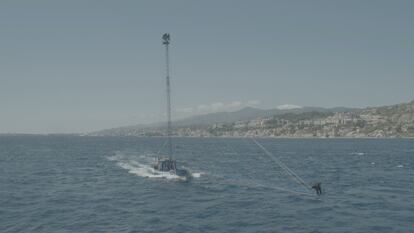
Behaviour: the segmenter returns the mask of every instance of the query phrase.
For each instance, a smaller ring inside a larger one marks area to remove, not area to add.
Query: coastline
[[[309,140],[318,139],[322,139],[326,140],[333,139],[408,139],[412,140],[414,137],[395,136],[387,137],[328,137],[292,137],[288,136],[274,137],[268,137],[258,136],[252,137],[248,136],[244,137],[240,136],[172,136],[172,138],[195,138],[218,139],[247,139],[251,138],[266,139],[311,139]],[[63,137],[67,136],[72,137],[92,137],[90,138],[97,137],[95,138],[104,137],[111,137],[115,138],[118,137],[123,138],[127,137],[146,138],[164,138],[167,136],[153,136],[131,135],[99,135],[77,134],[41,134],[19,133],[0,133],[0,137],[32,137],[36,136],[49,137],[57,136],[58,137],[62,136]]]

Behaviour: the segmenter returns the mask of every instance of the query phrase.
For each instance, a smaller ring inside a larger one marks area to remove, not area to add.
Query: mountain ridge
[[[304,107],[288,109],[280,109],[276,108],[268,109],[262,109],[248,106],[238,110],[229,112],[225,111],[211,113],[191,116],[189,117],[173,121],[174,128],[181,127],[195,127],[206,126],[218,123],[229,123],[237,121],[246,121],[258,118],[266,118],[287,113],[294,113],[298,114],[300,113],[317,111],[320,112],[340,112],[354,110],[358,108],[336,107],[331,108],[315,107]],[[100,136],[110,134],[120,135],[131,134],[124,131],[138,131],[150,129],[155,129],[164,127],[165,123],[161,122],[156,122],[158,123],[143,124],[115,127],[116,128],[105,129],[89,133],[86,135],[95,135]]]
[[[225,112],[213,113],[180,120],[174,123],[173,136],[196,137],[298,137],[409,137],[414,137],[414,101],[410,102],[385,106],[361,108],[353,108],[337,107],[333,108],[305,107],[300,108],[283,110],[277,109],[270,109],[266,110],[250,107],[241,109],[234,112]],[[92,136],[165,136],[165,128],[161,125],[144,127],[136,126],[128,126],[94,132],[89,134]]]

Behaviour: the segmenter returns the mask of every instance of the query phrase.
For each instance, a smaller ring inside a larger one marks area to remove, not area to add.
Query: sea
[[[178,166],[190,170],[194,178],[184,183],[172,175],[156,174],[150,166],[155,157],[165,154],[165,138],[68,136],[51,135],[47,136],[24,135],[20,136],[0,136],[0,233],[27,232],[50,232],[55,233],[78,232],[237,232],[324,232],[335,233],[339,232],[406,233],[414,232],[414,139],[256,139],[270,154],[266,153],[249,138],[173,138],[174,154]],[[320,182],[323,193],[319,196],[307,186]],[[298,182],[297,176],[307,184]]]

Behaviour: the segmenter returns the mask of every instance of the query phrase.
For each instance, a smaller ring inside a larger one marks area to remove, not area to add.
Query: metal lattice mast
[[[171,113],[171,89],[170,85],[169,64],[169,53],[170,35],[166,33],[165,33],[162,38],[166,49],[166,81],[167,101],[167,127],[168,147],[168,155],[171,160],[172,158],[173,151],[172,144],[172,140],[171,136],[172,134]]]

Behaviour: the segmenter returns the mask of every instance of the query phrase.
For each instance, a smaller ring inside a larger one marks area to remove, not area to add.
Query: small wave
[[[403,168],[405,166],[401,165],[398,165],[397,168]]]
[[[362,156],[366,154],[363,152],[353,152],[349,154],[351,155],[355,155]]]
[[[192,173],[193,178],[199,178],[203,175],[205,175],[205,173],[203,172],[196,172]]]
[[[116,161],[121,159],[124,157],[122,155],[116,152],[115,155],[111,156],[109,156],[106,158],[110,161]]]

